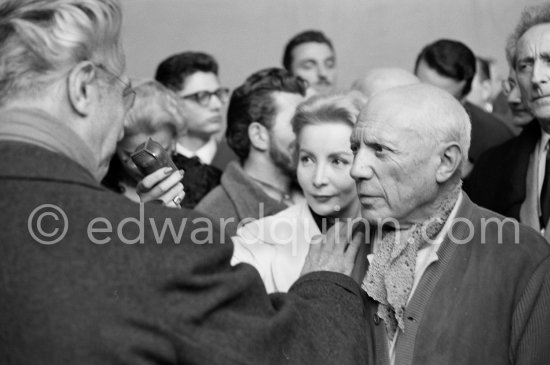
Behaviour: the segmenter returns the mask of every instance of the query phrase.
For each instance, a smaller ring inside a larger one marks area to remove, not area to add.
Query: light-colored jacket
[[[277,292],[286,292],[299,277],[307,255],[312,237],[321,234],[305,201],[303,201],[276,214],[250,223],[239,229],[236,236],[232,237],[235,248],[231,263],[235,265],[242,262],[251,264],[259,271],[268,293]]]

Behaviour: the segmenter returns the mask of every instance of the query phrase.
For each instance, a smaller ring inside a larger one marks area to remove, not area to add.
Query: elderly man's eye
[[[530,71],[532,67],[532,63],[528,62],[521,62],[519,63],[518,64],[518,71],[522,72],[526,72]]]
[[[384,152],[385,150],[385,149],[382,145],[378,144],[373,144],[373,146],[372,147],[375,153],[376,154],[380,154]]]

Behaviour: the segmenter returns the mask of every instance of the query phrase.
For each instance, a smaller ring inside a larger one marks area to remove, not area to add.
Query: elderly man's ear
[[[90,62],[86,61],[80,63],[71,70],[67,79],[67,88],[69,100],[74,111],[82,116],[86,116],[89,113],[92,102],[90,95],[91,91],[90,87],[95,76],[96,71],[94,65]]]
[[[462,160],[462,152],[459,146],[455,143],[449,143],[444,145],[441,151],[440,158],[440,163],[436,171],[436,181],[439,183],[444,183],[451,179],[454,175],[458,174],[460,177],[460,171]]]

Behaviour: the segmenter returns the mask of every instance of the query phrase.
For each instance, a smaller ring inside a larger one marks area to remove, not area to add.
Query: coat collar
[[[43,180],[82,184],[91,187],[104,189],[95,179],[88,170],[81,165],[62,154],[56,153],[49,150],[29,143],[9,141],[0,141],[0,154],[2,157],[0,160],[0,176],[8,178]]]
[[[519,209],[526,196],[526,179],[530,158],[536,146],[541,134],[540,126],[537,120],[534,120],[523,129],[521,134],[512,140],[497,148],[502,154],[502,168],[507,170],[501,175],[507,177],[501,181],[502,186],[498,190],[505,192],[505,201],[498,203],[501,208],[495,209],[500,212],[510,216],[519,217]]]
[[[244,218],[251,217],[256,219],[272,215],[287,208],[284,203],[276,201],[269,196],[249,178],[238,162],[233,161],[228,164],[221,178],[221,184],[235,208],[240,219]]]

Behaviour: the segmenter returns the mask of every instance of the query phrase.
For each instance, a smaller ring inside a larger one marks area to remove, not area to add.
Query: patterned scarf
[[[404,311],[413,287],[417,254],[418,250],[425,245],[432,243],[434,238],[439,234],[450,214],[458,198],[462,184],[458,184],[456,188],[447,196],[432,217],[422,223],[416,224],[405,230],[388,230],[382,233],[382,238],[376,248],[372,262],[364,279],[362,286],[369,296],[379,302],[378,315],[385,322],[389,340],[393,339],[398,327],[404,332]]]

